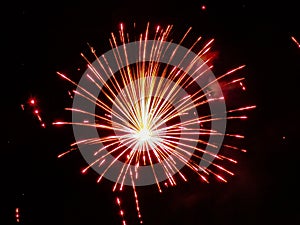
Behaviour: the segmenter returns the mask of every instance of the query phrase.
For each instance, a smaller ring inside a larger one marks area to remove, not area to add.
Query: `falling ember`
[[[300,44],[296,39],[295,37],[291,36],[292,41],[299,47],[297,48],[300,48]]]
[[[112,32],[110,43],[112,48],[110,58],[114,58],[112,61],[104,55],[98,57],[94,48],[88,44],[91,52],[97,59],[92,63],[82,52],[81,55],[87,63],[88,72],[81,78],[90,85],[76,83],[67,75],[57,72],[59,76],[75,86],[74,96],[68,93],[74,99],[73,108],[65,108],[73,113],[72,122],[57,121],[52,125],[73,125],[75,137],[77,128],[89,129],[96,132],[96,137],[84,136],[72,144],[70,150],[60,154],[59,158],[84,146],[95,146],[89,165],[81,171],[84,175],[90,167],[99,172],[98,183],[105,177],[114,181],[113,192],[125,190],[124,186],[132,186],[138,220],[143,223],[138,194],[138,186],[142,186],[155,184],[158,191],[163,192],[164,188],[168,188],[190,180],[189,172],[183,173],[180,168],[185,168],[198,175],[203,181],[208,182],[210,176],[222,182],[228,182],[227,177],[235,174],[221,164],[225,162],[236,164],[237,160],[229,155],[231,149],[243,152],[247,150],[230,145],[222,144],[223,138],[228,137],[236,142],[244,138],[243,134],[227,133],[225,127],[227,120],[245,120],[248,116],[239,114],[256,107],[254,106],[241,106],[231,109],[226,109],[224,96],[218,82],[223,81],[226,85],[236,83],[245,91],[244,78],[236,78],[239,71],[243,69],[245,65],[233,68],[216,78],[211,71],[213,58],[210,53],[214,39],[208,40],[201,44],[202,38],[198,36],[190,49],[186,49],[185,54],[178,54],[178,49],[183,49],[182,44],[192,29],[190,27],[179,41],[177,47],[172,49],[174,42],[169,42],[172,26],[162,27],[157,25],[152,29],[148,23],[145,32],[136,37],[131,38],[122,22],[117,36]],[[151,182],[147,180],[147,184],[141,183],[144,167],[152,174]],[[126,225],[120,198],[116,198],[122,220],[122,225]],[[117,170],[116,177],[110,178],[110,170]],[[216,105],[220,106],[221,112],[212,111]],[[208,161],[203,155],[209,155],[214,161]],[[181,60],[173,60],[179,64],[174,64],[172,60],[179,56]],[[132,46],[137,47],[136,51],[128,50]],[[136,59],[132,64],[132,51]],[[194,53],[196,47],[201,46],[200,50]],[[226,149],[219,154],[222,145]],[[92,111],[86,106],[93,104]],[[216,142],[211,142],[210,137],[215,138]],[[130,43],[129,39],[140,40]],[[80,119],[76,120],[76,115],[81,115]],[[215,124],[223,124],[221,129]],[[80,105],[75,104],[80,98]],[[185,65],[187,58],[191,61]],[[203,166],[199,161],[208,164]],[[202,11],[207,8],[203,4]],[[117,64],[118,70],[113,69]],[[95,87],[92,90],[89,85]],[[39,116],[39,110],[35,113]],[[79,132],[85,134],[89,132]]]
[[[206,6],[204,5],[202,5],[201,8],[202,10],[206,10]]]
[[[122,219],[122,225],[126,225],[126,220],[124,218],[124,212],[121,205],[121,201],[119,197],[117,197],[116,200],[117,204],[119,208],[119,213]]]
[[[35,117],[37,118],[42,128],[45,128],[46,126],[45,122],[43,122],[43,120],[41,116],[39,108],[35,99],[33,98],[31,98],[29,99],[27,104],[30,109],[31,107],[32,112],[34,116]],[[21,107],[24,112],[26,108],[27,108],[25,104],[21,104]]]
[[[246,88],[242,82],[239,83],[242,88],[243,91],[247,90],[246,89]]]
[[[16,222],[19,223],[20,221],[20,219],[19,208],[16,208],[15,213]]]
[[[73,98],[73,96],[71,92],[69,91],[68,90],[68,95],[69,95],[72,100]]]

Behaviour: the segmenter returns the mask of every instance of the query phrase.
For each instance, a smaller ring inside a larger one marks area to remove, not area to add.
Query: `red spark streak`
[[[117,204],[119,207],[119,212],[121,216],[122,220],[122,224],[125,225],[126,225],[126,222],[124,218],[124,212],[121,205],[121,201],[118,196],[116,199]]]
[[[291,36],[291,38],[293,41],[298,47],[299,48],[300,48],[300,44],[296,39],[295,37]]]
[[[46,126],[46,124],[44,123],[40,114],[40,111],[37,104],[36,100],[34,98],[30,98],[28,101],[29,106],[34,110],[32,111],[35,117],[39,120],[41,127],[45,128]],[[25,109],[25,105],[23,104],[22,103],[21,107],[24,112]]]

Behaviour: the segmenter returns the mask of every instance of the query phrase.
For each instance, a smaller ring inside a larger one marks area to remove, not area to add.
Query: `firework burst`
[[[56,121],[55,125],[69,124],[73,126],[76,142],[71,145],[71,149],[59,155],[59,157],[79,149],[89,165],[81,172],[85,173],[91,167],[99,174],[98,183],[105,177],[114,182],[113,191],[123,190],[124,186],[132,186],[138,215],[142,224],[141,215],[136,187],[155,184],[161,193],[163,181],[166,187],[177,185],[180,179],[187,182],[190,173],[184,173],[181,169],[186,168],[199,176],[203,181],[208,182],[211,175],[223,182],[227,182],[226,174],[232,176],[233,172],[223,166],[222,162],[236,163],[236,160],[225,154],[218,154],[221,147],[230,150],[247,151],[231,144],[223,143],[225,137],[240,139],[244,136],[226,132],[226,121],[247,119],[247,115],[239,114],[256,106],[243,106],[232,109],[226,109],[225,101],[222,88],[238,84],[242,90],[246,90],[243,77],[237,77],[238,72],[243,69],[244,65],[234,68],[216,78],[212,72],[214,56],[210,52],[214,40],[202,41],[201,37],[197,38],[190,48],[184,48],[182,44],[190,32],[191,27],[176,44],[170,39],[172,26],[151,28],[148,23],[145,31],[136,37],[131,37],[121,23],[118,35],[112,34],[110,41],[112,50],[99,57],[93,47],[89,45],[91,53],[95,59],[92,63],[86,55],[81,54],[87,63],[87,69],[78,84],[62,72],[56,74],[75,85],[73,107],[65,109],[72,111],[72,122]],[[126,224],[124,217],[124,212],[121,208],[121,200],[117,197],[117,201],[122,219],[122,223]],[[200,46],[200,50],[194,51]]]

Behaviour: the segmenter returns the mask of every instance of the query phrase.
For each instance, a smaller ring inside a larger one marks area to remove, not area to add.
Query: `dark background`
[[[80,175],[80,169],[86,165],[79,152],[57,159],[57,155],[66,150],[73,140],[72,129],[67,126],[58,129],[50,126],[54,119],[68,119],[70,115],[63,110],[72,103],[67,93],[73,86],[57,77],[56,70],[72,76],[74,80],[79,79],[81,74],[76,68],[83,68],[85,64],[79,53],[88,51],[87,41],[94,46],[99,55],[110,49],[108,39],[111,31],[116,32],[121,21],[127,26],[135,22],[144,28],[147,22],[164,25],[173,24],[176,31],[183,32],[192,25],[194,35],[206,38],[215,38],[215,47],[219,51],[218,66],[224,71],[246,63],[245,71],[247,91],[246,101],[257,105],[256,109],[249,114],[249,119],[244,124],[245,144],[248,152],[237,156],[239,163],[234,167],[235,176],[229,179],[227,184],[212,181],[209,185],[197,181],[180,185],[160,195],[154,187],[145,187],[139,190],[142,215],[146,225],[191,225],[278,224],[293,225],[300,224],[298,172],[299,148],[296,142],[299,126],[299,111],[298,78],[300,74],[300,49],[291,39],[291,35],[300,40],[299,23],[299,13],[295,1],[268,2],[254,1],[154,1],[110,1],[106,3],[99,1],[78,1],[71,3],[51,1],[38,3],[30,2],[12,2],[1,9],[2,35],[2,109],[4,126],[0,168],[1,168],[0,225],[15,224],[15,208],[20,207],[21,224],[54,224],[71,225],[122,224],[110,182],[96,183],[97,176],[91,171],[85,175]],[[131,190],[129,187],[127,194],[120,194],[124,202],[125,215],[129,225],[137,224],[136,213]],[[36,98],[43,119],[47,125],[46,129],[42,128],[28,107],[23,111],[19,105],[26,104],[30,97]],[[201,5],[206,5],[206,10],[201,10]]]

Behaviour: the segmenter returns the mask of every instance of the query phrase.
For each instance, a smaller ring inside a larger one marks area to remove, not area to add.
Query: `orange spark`
[[[299,47],[297,48],[300,48],[300,44],[296,39],[295,37],[291,36],[292,41]]]

